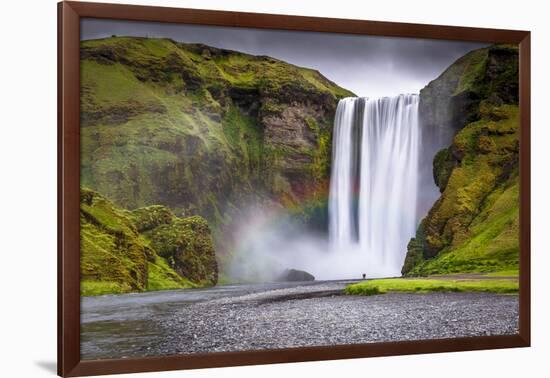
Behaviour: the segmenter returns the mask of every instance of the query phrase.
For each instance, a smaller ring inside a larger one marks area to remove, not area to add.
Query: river
[[[514,334],[518,332],[518,296],[474,293],[387,294],[366,297],[341,295],[343,288],[352,281],[316,281],[312,282],[228,285],[202,289],[178,290],[92,297],[83,297],[81,307],[81,359],[125,358],[192,353],[235,351],[311,346],[490,335]]]

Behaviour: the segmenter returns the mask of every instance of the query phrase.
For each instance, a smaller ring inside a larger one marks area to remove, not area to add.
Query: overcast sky
[[[197,43],[244,52],[256,55],[267,55],[297,65],[316,69],[329,79],[360,96],[372,97],[391,96],[403,93],[416,93],[441,73],[458,58],[467,52],[486,45],[478,43],[356,35],[236,28],[144,22],[92,19],[84,19],[81,24],[81,40],[108,37],[112,35],[130,36],[166,37],[182,42]]]

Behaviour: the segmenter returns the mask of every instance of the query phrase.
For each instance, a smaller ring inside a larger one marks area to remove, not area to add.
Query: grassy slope
[[[346,294],[355,295],[373,295],[391,292],[425,293],[430,292],[487,292],[503,294],[512,293],[517,293],[518,289],[518,282],[514,280],[500,279],[491,280],[487,279],[483,280],[452,280],[412,278],[399,278],[395,279],[381,279],[365,281],[347,286],[345,290]]]

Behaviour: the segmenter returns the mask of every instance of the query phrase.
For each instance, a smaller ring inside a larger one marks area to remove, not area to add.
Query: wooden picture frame
[[[60,2],[58,6],[58,375],[63,376],[75,376],[126,373],[258,364],[341,359],[516,347],[530,346],[530,32],[523,31],[336,19],[204,10],[78,2]],[[80,139],[79,79],[80,18],[96,18],[225,26],[388,36],[519,44],[519,99],[521,128],[520,135],[520,226],[519,329],[518,335],[477,337],[332,346],[216,353],[123,359],[82,361],[80,357],[80,269],[79,265],[80,241],[79,215]]]

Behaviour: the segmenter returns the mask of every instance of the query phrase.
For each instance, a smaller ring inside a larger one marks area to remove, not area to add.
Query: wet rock
[[[286,269],[280,277],[279,280],[280,281],[294,282],[301,281],[314,281],[315,277],[311,274],[305,271],[293,269]]]

